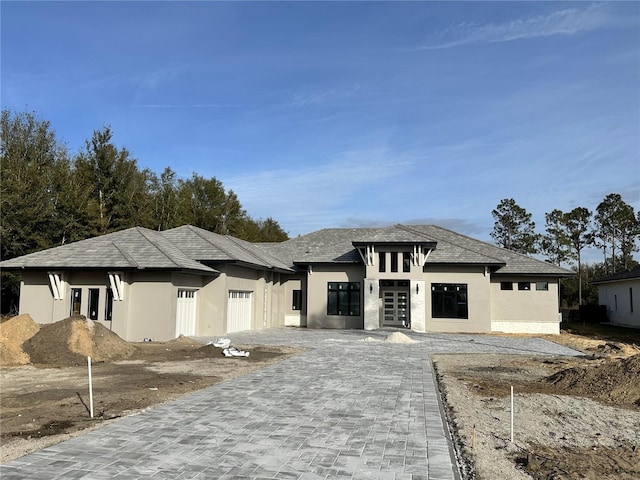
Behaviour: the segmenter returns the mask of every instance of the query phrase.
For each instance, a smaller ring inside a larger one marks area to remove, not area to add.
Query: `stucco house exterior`
[[[29,313],[38,324],[54,322],[76,313],[103,324],[128,341],[139,341],[147,337],[159,341],[171,339],[181,334],[192,336],[219,336],[236,331],[281,326],[319,328],[376,329],[382,327],[408,328],[422,332],[482,332],[559,333],[559,280],[574,272],[432,225],[324,229],[280,243],[255,244],[188,225],[160,232],[136,227],[0,262],[0,269],[22,273],[19,313]]]
[[[607,314],[609,321],[613,324],[624,326],[640,328],[640,307],[639,303],[640,299],[640,266],[637,266],[631,270],[619,273],[591,282],[598,287],[599,304],[606,306]]]

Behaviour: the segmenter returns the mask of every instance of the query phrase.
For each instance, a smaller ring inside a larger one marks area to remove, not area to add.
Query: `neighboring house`
[[[636,266],[635,268],[629,271],[619,273],[591,282],[598,287],[599,300],[599,304],[606,306],[608,319],[611,323],[623,326],[640,327],[640,266]]]
[[[160,232],[137,227],[0,262],[2,270],[21,272],[20,313],[29,313],[37,323],[50,323],[77,313],[102,323],[126,340],[137,341],[147,338],[166,341],[179,335],[216,336],[238,331],[287,325],[314,328],[338,328],[375,329],[384,326],[409,328],[422,332],[488,332],[559,333],[559,279],[573,272],[434,226],[394,226],[383,228],[325,229],[280,243],[255,244],[188,225]]]

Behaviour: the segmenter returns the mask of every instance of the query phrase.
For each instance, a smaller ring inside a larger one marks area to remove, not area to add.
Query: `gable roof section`
[[[1,262],[0,266],[5,269],[44,269],[101,268],[134,270],[149,269],[164,269],[193,271],[205,274],[215,274],[217,271],[190,258],[180,249],[164,237],[160,232],[140,227],[128,229],[48,249]]]
[[[273,269],[292,272],[291,267],[261,249],[255,244],[230,236],[217,234],[191,225],[186,225],[161,232],[163,237],[180,248],[188,257],[201,262],[230,262],[243,264],[264,269]]]
[[[636,279],[640,279],[640,264],[632,269],[624,272],[619,272],[615,274],[592,281],[591,283],[595,285],[600,284],[614,282],[632,280]]]

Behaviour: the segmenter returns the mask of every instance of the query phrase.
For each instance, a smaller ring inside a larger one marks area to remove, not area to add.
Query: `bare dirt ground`
[[[97,324],[87,328],[90,323],[78,318],[64,320],[55,324],[39,327],[28,318],[0,323],[0,350],[2,365],[0,369],[0,464],[100,426],[114,419],[137,412],[180,396],[253,371],[295,355],[302,350],[287,347],[235,346],[250,352],[249,357],[223,357],[221,349],[182,337],[169,342],[132,343],[126,342]],[[90,419],[87,354],[98,360],[92,362],[94,417]],[[23,364],[29,361],[38,361],[32,364]]]
[[[545,338],[585,352],[583,357],[532,357],[520,355],[434,355],[434,363],[465,479],[495,480],[510,479],[613,479],[628,480],[640,478],[640,347],[640,331],[617,331],[606,334],[575,332]],[[119,418],[279,361],[301,352],[294,348],[236,345],[251,352],[249,358],[224,358],[220,349],[182,337],[166,343],[128,343],[100,325],[78,316],[49,325],[37,325],[26,315],[0,323],[0,463],[6,462]],[[89,418],[86,355],[93,357],[94,419]],[[510,408],[509,393],[512,385],[515,392],[515,420],[514,443],[510,442]]]
[[[433,355],[434,362],[459,460],[466,479],[546,479],[630,480],[640,478],[640,350],[637,346],[640,332],[627,332],[623,342],[604,336],[587,336],[564,332],[560,335],[546,338],[584,352],[583,357],[534,357],[518,355]],[[511,421],[510,386],[514,386],[514,443],[511,442]]]

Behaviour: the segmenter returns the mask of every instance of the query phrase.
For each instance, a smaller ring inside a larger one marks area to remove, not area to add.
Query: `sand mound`
[[[35,335],[39,330],[39,325],[27,314],[23,314],[11,318],[0,324],[0,364],[5,365],[17,365],[28,364],[30,361],[29,355],[23,350],[23,343]]]
[[[24,350],[30,357],[32,363],[59,365],[72,365],[86,363],[86,357],[91,356],[93,361],[119,360],[128,357],[135,352],[136,348],[102,325],[87,319],[83,316],[73,316],[55,323],[41,326],[40,331],[23,344]]]
[[[598,364],[581,367],[575,367],[563,370],[545,379],[548,383],[552,384],[562,392],[571,395],[586,396],[607,401],[614,399],[621,403],[640,405],[640,383],[638,379],[640,375],[640,354],[626,358],[608,360]]]
[[[385,337],[385,342],[392,343],[403,343],[408,344],[413,343],[417,343],[416,341],[410,338],[406,335],[400,332],[395,332]]]
[[[380,341],[380,340],[370,336],[368,336],[361,341],[366,342],[376,342]]]

